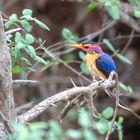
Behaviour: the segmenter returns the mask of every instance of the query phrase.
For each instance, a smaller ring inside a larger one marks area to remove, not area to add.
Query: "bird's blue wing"
[[[107,78],[112,70],[113,71],[117,72],[117,71],[114,61],[111,56],[105,53],[102,55],[97,59],[96,60],[96,66],[100,72],[101,71]]]

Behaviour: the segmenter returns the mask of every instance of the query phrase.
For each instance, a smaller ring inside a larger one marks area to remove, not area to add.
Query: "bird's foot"
[[[113,80],[114,78],[114,80],[118,79],[118,74],[114,71],[112,71],[109,76],[108,79],[109,80]]]
[[[99,86],[106,80],[104,79],[103,79],[99,81],[98,86]]]

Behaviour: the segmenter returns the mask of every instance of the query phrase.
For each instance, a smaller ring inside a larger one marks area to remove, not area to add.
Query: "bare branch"
[[[70,101],[68,101],[68,102],[61,112],[60,113],[58,117],[58,118],[61,122],[62,120],[70,109],[75,105],[78,100],[78,98],[82,95],[80,94],[78,95],[76,96],[78,97],[76,97]]]
[[[14,28],[16,29],[12,29],[5,32],[5,35],[11,34],[17,32],[21,30],[21,28]]]
[[[120,18],[121,22],[122,22],[131,28],[138,32],[140,32],[140,30],[138,22],[133,18],[126,13],[122,12],[120,14],[121,20]]]
[[[115,85],[115,81],[113,81],[109,79],[110,80],[105,80],[103,83],[99,84],[99,82],[95,82],[89,85],[90,86],[82,87],[75,87],[61,92],[53,96],[46,99],[38,104],[28,111],[18,117],[19,122],[25,124],[23,123],[28,123],[26,122],[30,121],[35,118],[39,115],[44,111],[52,106],[52,104],[55,104],[59,102],[66,101],[70,100],[74,98],[78,95],[81,94],[86,96],[88,94],[92,94],[93,96],[94,91],[98,89],[104,89],[112,87],[116,86]]]
[[[109,126],[109,129],[105,138],[105,140],[108,140],[112,132],[112,130],[114,126],[115,120],[117,116],[119,104],[119,94],[120,94],[119,90],[119,86],[118,81],[119,83],[118,78],[118,76],[116,72],[113,71],[113,73],[112,71],[108,79],[111,78],[111,80],[114,76],[115,80],[115,84],[116,84],[115,88],[112,89],[112,91],[114,94],[116,98],[116,100],[114,112],[112,119]]]
[[[28,83],[38,84],[39,82],[35,80],[13,80],[13,84],[30,84]]]

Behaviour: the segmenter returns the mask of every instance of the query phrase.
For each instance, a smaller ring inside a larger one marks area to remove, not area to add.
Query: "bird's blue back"
[[[117,72],[117,69],[115,65],[114,61],[111,56],[106,53],[102,54],[96,61],[96,66],[98,69],[99,70],[107,77],[108,77],[112,70],[113,71]]]

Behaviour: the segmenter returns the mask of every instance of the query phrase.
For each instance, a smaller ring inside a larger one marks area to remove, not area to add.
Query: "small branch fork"
[[[119,90],[119,84],[118,77],[117,73],[114,72],[109,75],[113,74],[112,75],[112,77],[110,76],[108,77],[112,79],[114,76],[115,80],[115,84],[116,84],[114,89],[113,87],[113,92],[115,96],[116,100],[114,112],[112,119],[110,123],[109,129],[105,138],[105,140],[108,140],[111,134],[112,130],[114,126],[115,121],[117,116],[119,104],[119,93],[120,95]]]
[[[84,101],[80,103],[81,107],[83,105],[86,103],[86,98],[88,102],[88,99],[96,95],[96,91],[99,89],[101,89],[103,90],[111,88],[115,86],[116,84],[115,80],[108,78],[108,79],[102,82],[102,83],[97,81],[90,84],[90,85],[83,87],[74,87],[70,89],[66,90],[56,94],[56,95],[50,97],[41,102],[35,106],[31,109],[19,116],[18,117],[19,122],[23,124],[28,123],[26,122],[30,121],[35,118],[42,113],[42,112],[51,107],[53,106],[57,107],[56,106],[55,104],[59,102],[64,102],[62,101],[68,102],[66,106],[62,111],[59,117],[61,119],[63,118],[68,111],[73,105],[78,103],[78,101]]]

